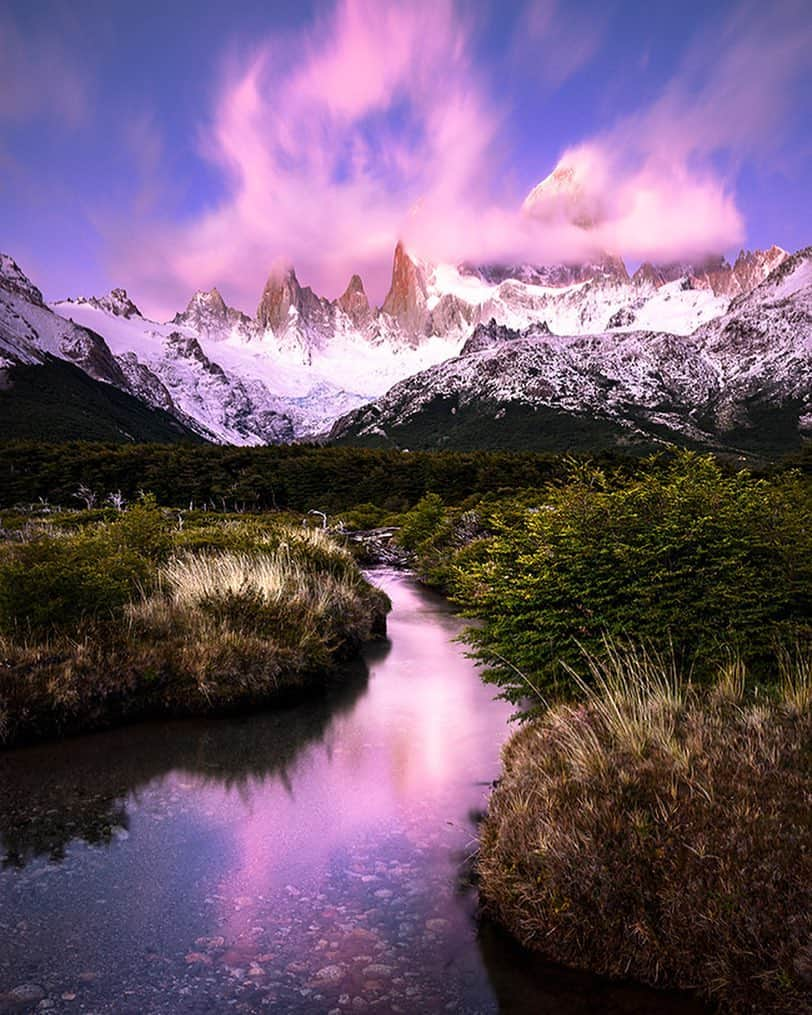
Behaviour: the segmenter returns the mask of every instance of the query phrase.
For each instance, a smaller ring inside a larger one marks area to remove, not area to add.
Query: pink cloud
[[[746,158],[755,161],[773,156],[780,144],[793,84],[807,66],[812,39],[812,25],[801,4],[792,1],[766,9],[754,3],[743,4],[714,32],[706,32],[686,57],[677,73],[657,99],[603,132],[563,152],[557,168],[574,171],[576,211],[595,223],[587,234],[602,247],[632,258],[670,259],[724,251],[743,242],[747,230],[732,190],[736,168]],[[547,223],[559,221],[572,211],[573,193],[551,190],[525,208],[534,217]]]
[[[475,24],[453,0],[381,3],[376,0],[341,0],[306,32],[264,41],[249,54],[234,52],[225,67],[208,124],[201,132],[201,151],[223,173],[225,194],[220,202],[178,225],[147,215],[139,228],[130,222],[113,237],[115,270],[155,314],[170,315],[194,288],[219,285],[234,303],[249,310],[256,302],[271,262],[280,255],[295,265],[300,279],[328,296],[339,295],[353,272],[361,272],[372,299],[381,300],[387,288],[394,244],[401,237],[428,260],[574,260],[604,248],[631,258],[667,259],[729,248],[744,239],[744,226],[730,183],[715,161],[720,152],[734,162],[773,141],[793,78],[812,40],[795,22],[749,6],[727,20],[722,36],[701,42],[660,97],[601,133],[570,148],[560,160],[580,173],[593,227],[584,230],[546,198],[529,215],[500,189],[507,156],[503,125],[508,110],[496,99],[475,55]],[[529,8],[537,39],[560,30],[562,13],[552,0]],[[588,59],[599,42],[594,32],[560,78]]]

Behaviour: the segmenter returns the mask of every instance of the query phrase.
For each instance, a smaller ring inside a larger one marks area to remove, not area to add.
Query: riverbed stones
[[[21,984],[13,988],[7,996],[12,1003],[17,1004],[32,1004],[43,1000],[46,996],[46,992],[43,987],[38,984],[29,982]]]
[[[365,967],[362,971],[364,976],[371,980],[389,979],[392,974],[392,968],[387,965],[379,963],[375,963]]]
[[[315,975],[315,980],[320,984],[324,985],[340,983],[345,975],[345,971],[344,967],[338,964],[330,964],[318,970]]]

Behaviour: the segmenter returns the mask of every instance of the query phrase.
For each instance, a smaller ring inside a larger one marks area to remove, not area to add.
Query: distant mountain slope
[[[8,255],[0,255],[0,438],[5,439],[34,438],[52,440],[81,439],[115,441],[201,441],[206,434],[189,424],[167,396],[166,405],[157,407],[142,400],[131,387],[124,369],[100,335],[54,314],[44,303],[40,292]]]
[[[165,443],[188,442],[203,443],[203,438],[163,410],[152,408],[133,396],[111,385],[95,380],[77,366],[48,355],[43,362],[36,364],[8,364],[0,370],[0,434],[3,440],[33,439],[57,442],[77,439],[120,443],[129,442],[152,442]]]
[[[725,313],[686,336],[650,331],[617,331],[592,335],[554,335],[547,327],[531,326],[521,331],[500,326],[495,320],[476,328],[460,355],[403,381],[378,400],[341,418],[331,429],[331,441],[414,447],[518,447],[557,450],[587,446],[654,446],[666,440],[696,446],[774,453],[796,449],[812,430],[812,247],[788,258],[753,290],[735,298]]]
[[[122,288],[103,296],[65,300],[52,304],[58,314],[103,335],[130,381],[148,401],[166,407],[165,398],[224,442],[249,444],[320,435],[341,415],[385,393],[396,382],[457,355],[474,327],[491,319],[517,330],[545,322],[553,332],[572,335],[646,329],[685,334],[726,311],[732,297],[752,287],[788,254],[777,247],[740,256],[732,267],[719,258],[697,265],[643,266],[630,278],[622,259],[603,255],[580,265],[453,266],[427,264],[398,242],[394,253],[390,289],[380,309],[371,307],[360,276],[353,275],[344,293],[335,300],[326,299],[300,283],[293,267],[279,263],[272,268],[253,317],[227,305],[218,289],[196,292],[183,312],[164,325],[144,318]]]
[[[205,439],[244,446],[324,436],[336,420],[384,395],[397,382],[428,371],[451,378],[460,352],[469,367],[481,344],[495,343],[488,321],[510,339],[548,340],[527,355],[528,377],[510,362],[516,350],[498,354],[513,390],[526,383],[527,391],[515,395],[513,443],[526,444],[533,432],[517,418],[530,407],[536,414],[542,404],[554,413],[556,442],[566,439],[561,413],[591,418],[588,429],[595,441],[596,396],[588,376],[617,355],[649,363],[650,353],[638,349],[641,332],[687,336],[720,317],[790,255],[777,247],[740,255],[732,266],[717,257],[696,265],[642,265],[631,277],[621,259],[600,253],[583,264],[488,266],[428,265],[399,243],[395,250],[390,289],[380,309],[370,305],[360,276],[353,275],[343,295],[328,301],[300,283],[292,266],[278,265],[272,269],[253,317],[228,306],[217,289],[196,292],[184,311],[165,324],[148,320],[121,287],[101,297],[81,297],[45,305],[40,292],[8,255],[0,255],[0,363],[40,364],[50,354],[170,415]],[[583,388],[582,397],[564,389],[551,401],[539,400],[535,383],[555,348],[558,361],[547,379]],[[604,417],[603,430],[611,421],[611,440],[639,440],[637,405],[625,424],[615,410]],[[455,406],[441,440],[457,440],[470,398]],[[678,425],[685,439],[709,440],[707,422]],[[477,424],[475,411],[465,431],[466,447],[488,438]],[[441,426],[443,401],[433,401],[433,430]],[[486,398],[502,408],[501,394],[491,385]],[[366,427],[353,438],[384,440]]]

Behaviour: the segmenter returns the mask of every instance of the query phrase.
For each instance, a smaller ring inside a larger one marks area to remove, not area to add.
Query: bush
[[[548,490],[537,506],[508,518],[497,515],[492,521],[496,535],[487,543],[487,552],[459,565],[454,576],[455,591],[471,612],[485,619],[482,626],[468,633],[477,658],[489,668],[485,678],[499,683],[510,700],[521,703],[532,685],[546,694],[572,687],[561,662],[578,667],[583,650],[599,655],[605,637],[642,642],[660,651],[672,648],[699,677],[711,673],[731,646],[762,675],[769,675],[777,644],[809,635],[812,582],[812,515],[808,485],[798,474],[788,473],[768,483],[743,473],[727,477],[712,459],[684,452],[668,466],[619,483],[592,469],[578,469],[566,485]]]
[[[424,496],[413,509],[407,512],[404,516],[398,538],[399,544],[407,550],[414,551],[418,549],[420,545],[434,535],[445,519],[445,513],[443,501],[437,493],[429,493]]]
[[[691,689],[675,668],[642,653],[610,652],[605,663],[592,661],[592,685],[580,706],[558,706],[523,727],[505,747],[503,776],[492,794],[482,831],[479,867],[482,894],[488,909],[525,944],[553,960],[597,972],[663,986],[700,989],[728,1011],[793,1013],[807,1011],[812,983],[812,880],[809,876],[812,836],[808,807],[812,786],[809,743],[812,736],[812,685],[808,658],[790,661],[782,690],[770,696],[744,697],[741,667],[728,667],[722,682],[714,688]]]
[[[73,537],[44,536],[22,544],[5,546],[0,557],[0,629],[10,633],[15,631],[42,634],[53,628],[60,629],[78,625],[85,619],[115,614],[130,600],[139,583],[148,583],[150,576],[149,562],[136,552],[93,534],[81,534]]]
[[[110,522],[86,523],[72,531],[39,529],[29,540],[0,546],[0,630],[42,634],[52,630],[78,626],[85,620],[115,615],[142,589],[150,586],[158,563],[168,556],[172,541],[167,523],[152,499],[146,498]]]
[[[380,527],[388,514],[383,507],[370,503],[364,503],[343,512],[342,517],[345,529],[350,531],[369,530]]]

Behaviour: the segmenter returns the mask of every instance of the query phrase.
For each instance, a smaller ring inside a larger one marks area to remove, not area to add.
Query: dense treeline
[[[393,513],[409,509],[428,493],[438,493],[446,504],[457,504],[473,494],[491,494],[506,490],[538,488],[567,476],[569,456],[529,452],[409,452],[328,446],[296,445],[255,448],[179,445],[122,445],[82,442],[50,444],[38,442],[0,442],[0,508],[46,500],[52,505],[78,507],[77,491],[81,485],[100,503],[117,490],[130,502],[142,492],[153,494],[160,505],[180,507],[207,506],[218,510],[319,509],[334,512],[369,503]],[[649,467],[638,458],[610,452],[583,457],[631,475]],[[807,451],[786,463],[812,470],[812,455]]]
[[[107,495],[118,490],[130,502],[142,491],[154,495],[161,505],[184,507],[209,505],[217,510],[318,509],[338,512],[359,504],[372,503],[392,511],[406,510],[428,492],[439,492],[447,503],[456,503],[473,493],[541,486],[562,473],[561,459],[554,455],[514,452],[486,453],[408,452],[300,445],[252,448],[146,445],[122,446],[77,442],[55,445],[27,442],[0,443],[0,508],[46,499],[50,504],[77,507],[77,491],[81,485],[101,503]]]

